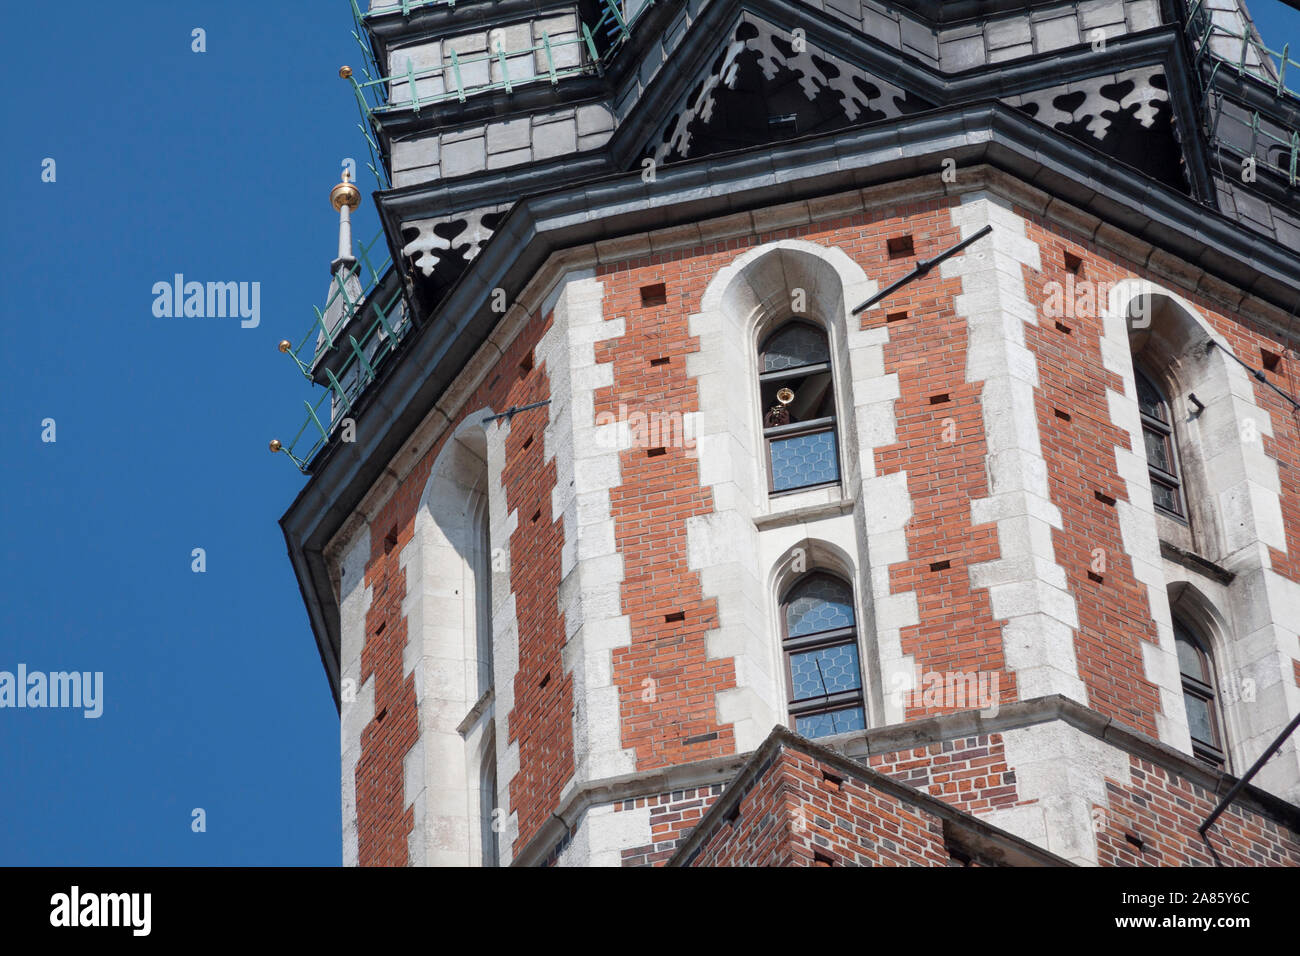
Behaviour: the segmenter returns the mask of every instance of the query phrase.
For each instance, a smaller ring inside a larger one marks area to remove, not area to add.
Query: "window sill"
[[[754,526],[760,531],[831,518],[853,513],[854,501],[850,498],[843,498],[839,486],[833,486],[790,497],[781,502],[785,507],[754,518]]]
[[[494,688],[488,688],[473,706],[463,720],[457,725],[456,730],[462,737],[466,736],[469,732],[478,722],[494,701]]]
[[[1165,559],[1211,578],[1225,585],[1229,584],[1236,578],[1234,573],[1211,561],[1166,540],[1162,537],[1159,542],[1161,554]]]

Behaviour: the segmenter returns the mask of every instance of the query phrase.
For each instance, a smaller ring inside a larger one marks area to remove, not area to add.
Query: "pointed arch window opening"
[[[1214,661],[1207,644],[1192,627],[1176,616],[1173,620],[1174,634],[1187,718],[1195,757],[1218,770],[1227,770],[1226,743],[1223,733]]]
[[[1169,402],[1153,378],[1135,364],[1134,368],[1145,452],[1152,491],[1153,504],[1158,511],[1183,523],[1187,523],[1187,513]]]
[[[852,590],[847,582],[823,570],[804,575],[787,591],[781,602],[782,642],[790,723],[798,734],[811,738],[866,729],[865,702]]]
[[[840,479],[838,429],[830,349],[826,330],[801,319],[788,319],[767,336],[759,350],[759,380],[764,442],[766,449],[770,495],[838,484]]]

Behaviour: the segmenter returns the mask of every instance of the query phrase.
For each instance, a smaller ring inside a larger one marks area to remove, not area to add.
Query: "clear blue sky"
[[[339,864],[340,856],[338,720],[277,522],[305,479],[267,441],[296,432],[312,389],[275,345],[284,336],[299,342],[326,292],[338,228],[327,198],[344,156],[358,159],[366,201],[356,215],[358,239],[377,231],[355,102],[336,70],[359,60],[348,1],[65,2],[8,5],[5,17],[7,75],[3,267],[9,275],[4,303],[2,459],[4,554],[0,577],[0,669],[103,671],[105,707],[99,720],[68,710],[0,710],[0,864]],[[194,280],[261,282],[260,326],[242,329],[237,318],[155,318],[151,287],[179,272]],[[206,548],[207,573],[191,572],[191,549]],[[205,808],[207,832],[191,832],[191,810]],[[40,441],[44,418],[56,419],[56,444]],[[206,30],[206,53],[191,52],[194,27]],[[56,182],[40,181],[45,157],[56,160]]]
[[[312,390],[275,346],[284,337],[299,341],[326,289],[337,228],[326,198],[344,156],[365,163],[354,102],[336,69],[359,60],[347,0],[65,3],[19,4],[6,10],[7,147],[0,153],[8,199],[3,221],[4,407],[0,420],[4,549],[0,572],[0,670],[104,672],[104,715],[92,720],[73,710],[0,710],[0,865],[337,864],[340,858],[338,721],[276,521],[304,481],[286,458],[266,451],[270,437],[291,438]],[[179,272],[192,280],[260,282],[260,326],[245,330],[236,318],[155,318],[152,287]],[[1250,5],[1269,45],[1300,40],[1300,14],[1274,1]],[[356,216],[358,239],[377,230],[364,172],[366,202]],[[191,572],[191,549],[206,549],[207,573]],[[57,442],[41,442],[41,421],[55,419]],[[206,811],[206,833],[191,832],[192,809]],[[190,51],[195,27],[206,30],[206,53]],[[41,182],[42,160],[56,161],[56,182]]]

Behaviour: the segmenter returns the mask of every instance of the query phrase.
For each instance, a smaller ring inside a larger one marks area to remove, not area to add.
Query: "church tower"
[[[364,56],[339,72],[360,108],[376,189],[364,199],[347,175],[331,195],[342,233],[327,302],[301,344],[281,343],[319,390],[297,438],[273,443],[309,476],[281,523],[340,719],[344,861],[348,865],[1300,865],[1300,576],[1300,97],[1289,88],[1300,64],[1267,47],[1237,0],[377,0],[355,13]],[[372,244],[351,242],[350,213],[372,201],[383,230]]]

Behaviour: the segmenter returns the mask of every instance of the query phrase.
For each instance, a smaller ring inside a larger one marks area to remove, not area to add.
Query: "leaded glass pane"
[[[1175,632],[1177,653],[1181,673],[1195,678],[1205,683],[1209,684],[1209,677],[1205,673],[1202,658],[1192,639],[1179,623],[1175,622]]]
[[[1144,413],[1163,422],[1168,422],[1168,415],[1164,400],[1155,387],[1143,373],[1139,371],[1135,375],[1140,410]]]
[[[806,738],[814,738],[852,731],[865,729],[865,716],[862,706],[855,706],[823,713],[795,717],[795,731]]]
[[[785,326],[768,339],[763,356],[763,372],[769,372],[828,362],[830,358],[827,340],[824,332],[802,322],[791,322]]]
[[[1171,487],[1153,479],[1151,484],[1154,506],[1175,514],[1180,514],[1177,492]]]
[[[787,637],[792,638],[852,626],[855,622],[851,592],[847,584],[835,578],[823,576],[808,579],[798,587],[793,598],[788,601],[786,608]]]
[[[836,481],[839,477],[837,449],[834,430],[813,433],[772,440],[770,447],[773,491],[781,491]]]
[[[1145,447],[1148,463],[1168,473],[1173,474],[1174,470],[1168,437],[1155,429],[1144,426],[1143,430]]]
[[[1214,747],[1215,743],[1212,727],[1212,720],[1210,706],[1210,702],[1198,696],[1190,694],[1184,694],[1190,732],[1193,739]]]
[[[792,700],[798,702],[857,689],[861,686],[858,653],[856,643],[848,643],[830,647],[790,654],[790,661],[792,688]]]

